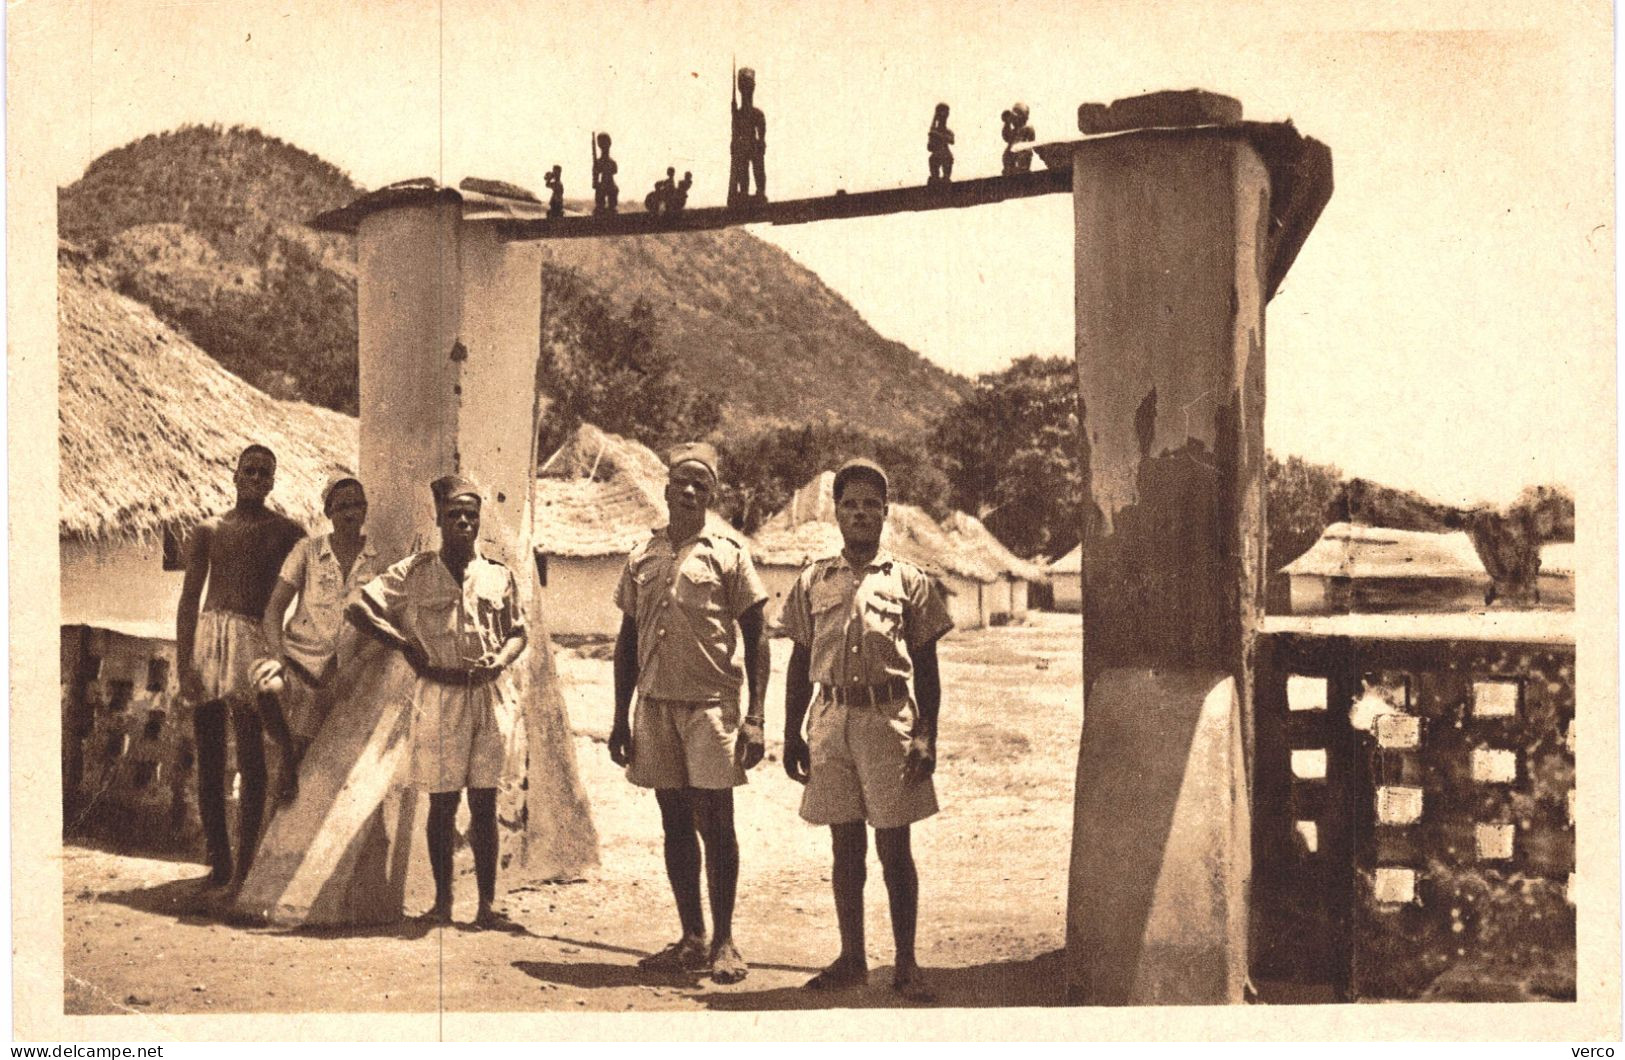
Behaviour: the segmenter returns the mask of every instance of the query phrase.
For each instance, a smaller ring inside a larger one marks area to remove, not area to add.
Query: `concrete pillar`
[[[1083,587],[1085,703],[1068,913],[1068,981],[1075,1000],[1099,1004],[1236,1002],[1241,1000],[1246,977],[1247,889],[1250,861],[1245,751],[1252,643],[1262,609],[1263,507],[1264,319],[1269,263],[1271,173],[1240,127],[1135,132],[1073,145],[1076,246],[1076,344],[1086,486]]]
[[[540,244],[505,242],[492,224],[466,220],[455,196],[443,195],[366,211],[357,224],[361,474],[370,500],[369,532],[386,562],[439,544],[428,482],[448,472],[464,473],[483,487],[481,550],[514,570],[527,617],[530,646],[516,668],[518,702],[512,788],[499,793],[499,815],[522,826],[503,833],[504,853],[512,856],[498,883],[574,876],[597,862],[597,840],[575,764],[573,741],[554,665],[530,542],[538,406],[535,382],[540,331]],[[335,708],[349,723],[324,731],[312,750],[296,813],[281,815],[262,846],[264,867],[244,890],[246,911],[283,921],[334,923],[399,915],[408,863],[427,876],[420,831],[421,807],[396,790],[379,809],[380,792],[391,790],[405,760],[409,683],[392,658],[365,662],[375,680],[346,685],[347,700]]]
[[[538,408],[535,380],[540,347],[542,244],[503,241],[495,224],[465,220],[460,203],[443,201],[373,211],[360,221],[358,232],[362,474],[370,489],[377,483],[372,520],[385,548],[432,548],[437,541],[427,481],[452,470],[470,476],[484,488],[481,548],[514,570],[530,628],[530,648],[521,660],[518,684],[523,728],[514,771],[525,783],[503,799],[503,818],[524,820],[507,879],[571,877],[597,862],[597,839],[576,767],[573,741],[552,655],[530,541]]]

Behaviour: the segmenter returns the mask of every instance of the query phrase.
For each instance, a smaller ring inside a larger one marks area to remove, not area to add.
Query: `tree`
[[[1337,520],[1336,506],[1345,492],[1342,471],[1334,466],[1312,463],[1294,455],[1281,462],[1272,452],[1266,456],[1266,509],[1267,533],[1266,571],[1276,572],[1311,548],[1330,523]]]
[[[721,418],[722,399],[716,392],[689,388],[678,378],[676,356],[658,348],[656,314],[642,298],[623,313],[574,269],[547,263],[542,270],[541,354],[537,374],[538,389],[551,404],[541,429],[539,454],[551,454],[584,420],[615,434],[631,437],[658,450],[685,439],[703,437],[715,429]]]
[[[943,415],[932,432],[931,445],[950,485],[949,499],[953,507],[978,515],[1011,550],[1025,556],[1057,556],[1077,545],[1081,534],[1083,481],[1075,367],[1072,357],[1029,357],[1021,358],[1004,370],[980,375],[970,396]]]
[[[794,492],[822,471],[836,469],[848,459],[861,456],[873,459],[887,469],[891,501],[916,505],[938,519],[947,514],[948,483],[941,470],[916,446],[848,426],[822,424],[767,429],[734,442],[725,441],[718,446],[722,460],[723,491],[718,500],[718,512],[746,533],[752,533],[768,518],[786,506]]]

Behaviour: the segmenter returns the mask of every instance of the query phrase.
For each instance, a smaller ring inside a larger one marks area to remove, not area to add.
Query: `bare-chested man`
[[[198,801],[210,867],[209,886],[240,885],[252,862],[264,809],[266,778],[262,725],[281,749],[284,779],[293,779],[293,746],[276,697],[257,692],[249,671],[265,650],[261,622],[284,559],[305,533],[298,523],[265,507],[274,482],[277,458],[265,445],[250,445],[241,452],[233,479],[238,500],[231,510],[198,526],[189,541],[186,571],[177,613],[177,664],[182,700],[194,709],[194,733],[197,745]],[[242,778],[239,807],[238,853],[234,863],[226,823],[224,786],[227,713],[236,733],[236,758]],[[205,582],[209,591],[199,614]]]

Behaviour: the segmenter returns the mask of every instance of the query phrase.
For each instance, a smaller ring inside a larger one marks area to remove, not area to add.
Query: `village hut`
[[[928,571],[942,590],[956,629],[977,629],[1008,618],[1010,590],[999,585],[1030,571],[1030,565],[1012,566],[994,555],[966,523],[957,534],[950,533],[917,506],[892,502],[881,542],[883,549]],[[842,540],[834,516],[833,472],[825,471],[801,487],[784,509],[765,522],[753,537],[753,554],[769,595],[767,610],[770,620],[776,620],[795,577],[808,561],[838,554]],[[995,610],[1002,598],[1006,611]]]
[[[976,517],[963,512],[953,511],[940,524],[949,539],[961,553],[981,557],[992,567],[1002,571],[998,581],[987,586],[985,593],[987,604],[985,609],[992,624],[1020,619],[1029,609],[1029,590],[1034,583],[1047,583],[1049,575],[1045,567],[1020,558],[1013,553]]]
[[[59,253],[59,524],[64,798],[81,817],[93,809],[102,822],[125,816],[150,841],[195,819],[185,808],[191,796],[189,735],[173,722],[175,613],[182,581],[182,542],[190,527],[234,504],[232,476],[240,450],[254,441],[270,446],[279,458],[272,506],[313,528],[321,520],[319,491],[330,472],[356,466],[358,422],[337,412],[271,398],[243,382],[156,318],[148,308],[109,289],[71,247]]]
[[[1077,613],[1082,611],[1082,546],[1081,544],[1049,565],[1048,570],[1053,590],[1053,607],[1055,611]]]
[[[621,614],[615,603],[616,588],[629,551],[667,521],[664,491],[668,470],[659,456],[642,444],[584,423],[542,466],[536,484],[533,508],[532,541],[540,584],[539,600],[554,636],[613,636],[621,625]]]
[[[1289,579],[1290,610],[1294,614],[1464,611],[1483,608],[1492,581],[1466,532],[1433,533],[1338,522],[1328,527],[1310,549],[1282,569]]]

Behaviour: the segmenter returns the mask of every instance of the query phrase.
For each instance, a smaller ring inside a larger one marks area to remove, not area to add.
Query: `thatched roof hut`
[[[184,527],[230,508],[235,499],[232,476],[240,450],[254,442],[268,445],[279,457],[272,506],[311,526],[321,517],[319,491],[332,470],[356,468],[358,450],[358,420],[304,403],[276,400],[246,384],[161,321],[148,308],[109,289],[70,246],[58,251],[60,536],[102,545],[154,536],[167,527]]]
[[[992,548],[982,536],[991,537],[976,519],[960,513],[957,521],[950,517],[947,530],[917,506],[891,502],[881,547],[931,573],[950,573],[974,582],[989,583],[1008,576],[1027,577],[1027,565],[1000,547]],[[833,472],[825,471],[799,489],[785,508],[763,523],[754,538],[754,553],[758,564],[797,566],[841,551],[841,537],[834,517]]]
[[[664,493],[668,469],[657,455],[642,444],[584,423],[542,466],[536,485],[533,509],[533,547],[539,554],[568,557],[624,556],[654,528],[666,522]]]

